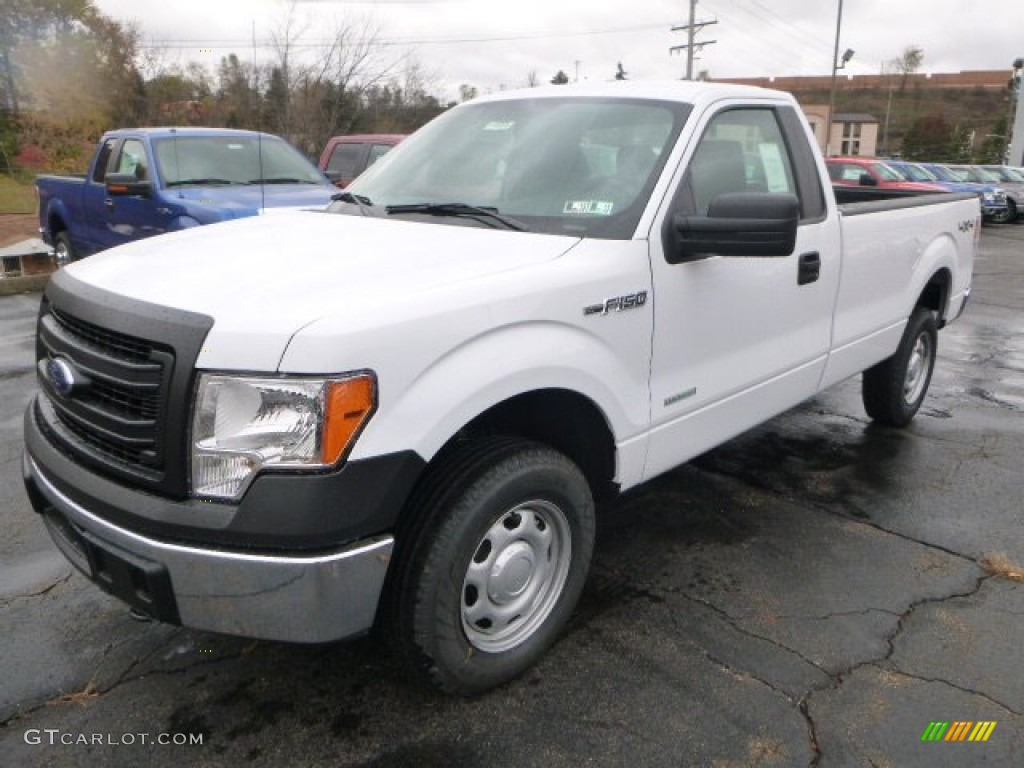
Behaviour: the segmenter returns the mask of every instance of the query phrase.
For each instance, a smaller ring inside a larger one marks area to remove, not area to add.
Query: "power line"
[[[654,31],[664,30],[664,24],[648,24],[597,30],[570,32],[556,32],[516,35],[468,37],[454,38],[398,38],[370,41],[369,46],[390,47],[404,45],[456,45],[553,39]],[[270,40],[255,42],[251,40],[220,38],[191,38],[189,39],[163,39],[141,44],[137,47],[148,49],[176,49],[185,50],[193,48],[219,47],[274,48],[275,44]],[[336,46],[337,40],[320,39],[298,43],[296,47],[307,48],[326,48]]]

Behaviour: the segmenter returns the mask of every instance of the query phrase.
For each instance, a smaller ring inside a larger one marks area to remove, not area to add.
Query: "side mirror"
[[[150,197],[152,194],[152,182],[147,180],[143,181],[137,180],[133,174],[108,174],[105,181],[107,194],[111,196],[131,196]]]
[[[789,194],[766,194],[728,193],[719,196],[710,204],[707,217],[677,214],[671,217],[666,239],[666,260],[673,264],[691,261],[711,255],[747,257],[773,257],[790,255],[795,247],[800,208],[797,197]]]
[[[867,173],[862,173],[859,178],[859,184],[862,186],[878,186],[878,182],[871,174]]]

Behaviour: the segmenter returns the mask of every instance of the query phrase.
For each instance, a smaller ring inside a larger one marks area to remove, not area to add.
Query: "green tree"
[[[990,134],[985,137],[980,148],[977,158],[978,164],[1002,164],[1004,157],[1004,150],[1007,144],[1008,124],[1007,116],[1003,114],[998,119]]]
[[[551,80],[551,84],[558,85],[563,85],[569,83],[569,77],[563,70],[559,70]]]
[[[919,118],[913,122],[904,136],[902,154],[909,160],[940,162],[950,161],[951,149],[955,144],[954,129],[941,114],[933,114]]]

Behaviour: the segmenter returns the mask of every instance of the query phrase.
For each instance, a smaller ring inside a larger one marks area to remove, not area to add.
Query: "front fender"
[[[650,416],[645,366],[631,366],[603,339],[580,328],[551,321],[536,321],[498,328],[470,338],[429,365],[390,398],[392,379],[383,374],[380,408],[355,446],[352,458],[368,457],[411,448],[428,462],[451,437],[474,418],[494,406],[517,395],[544,389],[559,389],[577,393],[591,401],[604,416],[619,450],[618,481],[630,484],[642,473],[643,436]]]

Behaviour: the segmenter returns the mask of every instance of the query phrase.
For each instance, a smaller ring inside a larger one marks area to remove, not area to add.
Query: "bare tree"
[[[901,77],[900,86],[900,92],[904,91],[908,80],[910,76],[918,71],[924,59],[924,51],[919,45],[911,45],[904,48],[902,54],[890,61],[894,71],[899,73]]]
[[[347,132],[357,119],[362,106],[362,97],[368,88],[381,82],[395,70],[397,62],[386,63],[380,60],[379,28],[369,17],[339,19],[325,36],[318,30],[315,43],[308,45],[302,42],[312,26],[298,15],[297,3],[293,0],[289,5],[283,19],[270,34],[276,60],[274,65],[284,98],[282,104],[276,105],[282,112],[273,116],[278,130],[307,152],[315,152],[331,134]]]

